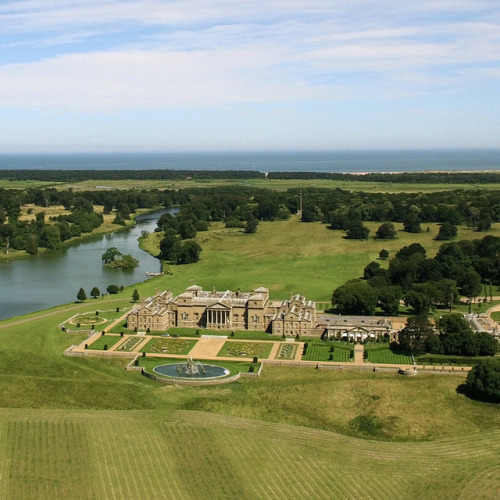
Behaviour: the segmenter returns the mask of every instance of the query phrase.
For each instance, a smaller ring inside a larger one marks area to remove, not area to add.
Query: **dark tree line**
[[[164,169],[129,170],[28,170],[0,170],[0,179],[15,180],[34,180],[48,182],[78,182],[88,180],[122,180],[126,179],[139,180],[177,180],[189,178],[194,179],[249,179],[266,177],[270,179],[320,179],[362,182],[429,184],[464,184],[468,185],[500,182],[500,173],[490,172],[410,172],[394,174],[384,173],[370,173],[362,175],[326,172],[272,172],[264,173],[253,170],[249,171],[241,170],[186,170]]]

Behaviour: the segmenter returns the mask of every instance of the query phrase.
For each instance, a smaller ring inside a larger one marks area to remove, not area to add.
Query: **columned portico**
[[[230,310],[221,310],[207,309],[207,325],[217,325],[221,326],[230,324]]]

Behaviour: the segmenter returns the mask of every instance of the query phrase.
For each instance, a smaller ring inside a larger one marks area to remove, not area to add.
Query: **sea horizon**
[[[398,150],[343,150],[321,151],[253,151],[199,152],[112,152],[32,153],[0,153],[0,170],[157,170],[161,169],[174,170],[228,170],[270,172],[326,172],[363,174],[379,172],[383,173],[445,171],[500,171],[500,148],[489,149],[420,149]]]

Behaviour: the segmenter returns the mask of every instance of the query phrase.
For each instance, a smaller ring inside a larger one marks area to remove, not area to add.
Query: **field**
[[[434,496],[438,498],[495,498],[500,487],[496,464],[500,450],[500,431],[459,439],[446,438],[428,443],[376,443],[322,431],[257,421],[249,419],[185,411],[174,412],[160,422],[148,411],[108,412],[107,417],[79,412],[10,410],[0,413],[0,446],[6,451],[1,483],[4,498],[15,499],[69,498],[73,499],[174,498],[189,500],[199,498],[227,499],[354,498],[386,499],[390,498],[425,499]],[[31,435],[38,445],[30,446],[26,438]]]
[[[0,449],[0,486],[5,499],[99,498],[165,498],[165,490],[180,499],[209,498],[279,498],[381,498],[495,498],[500,484],[496,472],[500,464],[500,413],[495,406],[471,401],[455,389],[465,379],[459,375],[423,375],[409,379],[389,373],[346,370],[320,371],[309,368],[265,366],[260,378],[241,379],[236,383],[218,387],[165,387],[124,368],[125,360],[61,357],[63,349],[86,338],[83,334],[64,334],[56,326],[72,314],[60,308],[19,320],[0,322]],[[92,311],[92,304],[71,305],[79,312]]]
[[[425,247],[429,256],[435,255],[440,245],[434,238],[438,232],[438,224],[423,224],[423,233],[413,234],[399,231],[397,239],[381,241],[373,239],[365,240],[345,240],[343,231],[331,231],[322,223],[303,223],[295,216],[285,221],[261,222],[255,234],[246,234],[237,229],[226,229],[222,223],[214,223],[208,232],[198,232],[197,240],[203,249],[200,262],[186,266],[169,266],[173,274],[160,277],[150,282],[149,293],[153,294],[155,287],[168,288],[179,294],[193,281],[207,289],[214,287],[219,290],[232,289],[250,290],[260,286],[269,287],[272,299],[287,299],[291,293],[301,293],[318,301],[330,302],[333,289],[350,279],[361,276],[366,265],[377,259],[381,248],[388,249],[391,258],[403,246],[418,242]],[[463,227],[459,228],[458,239],[478,239],[490,234],[500,236],[500,225],[496,224],[490,232],[478,233]],[[149,236],[143,247],[156,255],[161,235],[156,233]],[[373,235],[380,224],[373,222],[366,223]],[[395,224],[397,229],[402,229],[402,224]],[[388,262],[379,261],[384,267]],[[139,289],[141,297],[146,294]]]
[[[186,178],[177,180],[140,180],[141,189],[178,189],[200,187],[227,186],[234,186],[251,187],[281,191],[294,188],[302,188],[317,187],[333,189],[337,188],[354,191],[394,193],[401,192],[407,192],[411,193],[444,191],[460,189],[496,190],[500,189],[500,184],[462,184],[458,183],[454,184],[389,183],[371,182],[355,180],[295,179],[286,180],[282,179],[257,178],[253,179],[202,179],[204,180]],[[113,189],[136,189],[139,181],[123,179],[124,180],[107,180],[103,181],[91,180],[74,183],[53,183],[55,188],[62,190],[71,189],[75,191],[95,190],[97,184],[103,184]],[[8,188],[21,188],[25,187],[23,182],[0,180],[0,186]],[[43,185],[43,182],[26,182],[26,186]]]

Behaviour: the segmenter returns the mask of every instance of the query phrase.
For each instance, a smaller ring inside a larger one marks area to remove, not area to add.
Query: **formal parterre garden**
[[[141,352],[163,354],[170,354],[187,355],[197,342],[196,340],[180,338],[152,338],[141,350]]]
[[[298,344],[294,343],[283,343],[279,348],[278,352],[276,356],[276,359],[283,360],[291,360],[295,359],[295,356],[298,348]]]
[[[143,337],[135,336],[128,336],[115,350],[115,351],[124,352],[129,352],[133,351],[138,344],[144,340]]]
[[[77,314],[73,317],[65,321],[62,325],[65,328],[73,331],[79,329],[85,330],[92,329],[101,330],[105,328],[110,324],[123,315],[125,311],[107,310],[101,310],[97,309],[92,311]],[[118,327],[112,331],[117,334],[124,330]]]
[[[270,342],[238,342],[226,341],[218,354],[219,357],[240,357],[251,358],[255,357],[267,359],[270,354],[274,344]]]
[[[304,346],[307,344],[303,351],[302,359],[306,361],[323,361],[346,362],[351,362],[353,359],[353,347],[351,344],[338,342],[315,340],[311,340],[304,344]]]

